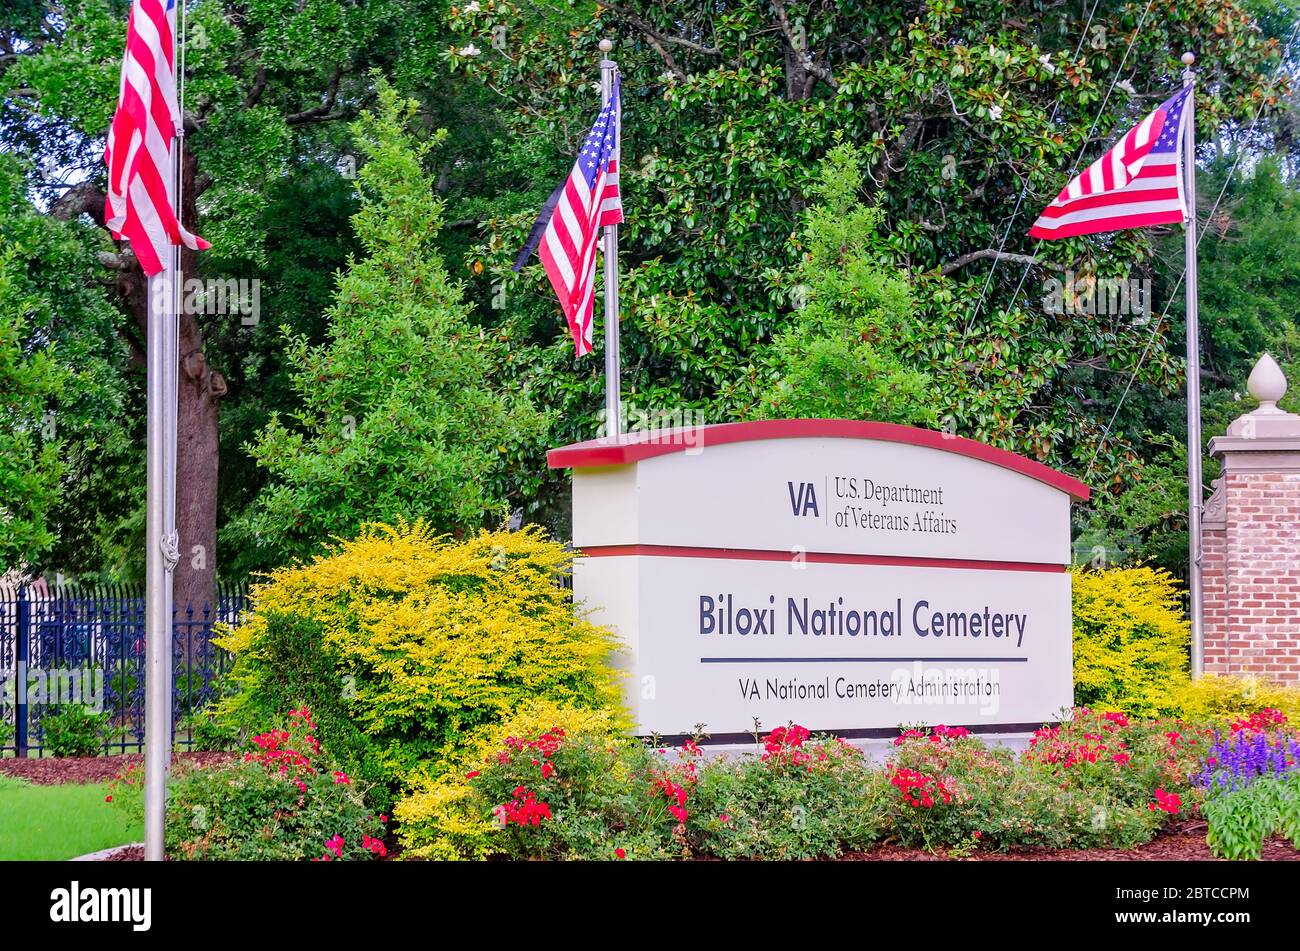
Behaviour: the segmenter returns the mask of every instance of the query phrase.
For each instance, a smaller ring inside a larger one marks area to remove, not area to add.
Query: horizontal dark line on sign
[[[630,544],[620,545],[586,546],[577,550],[580,555],[591,557],[637,556],[703,558],[762,561],[806,562],[810,563],[997,570],[1061,573],[1065,572],[1065,565],[1028,562],[854,554],[850,553],[794,552],[781,550]]]
[[[1018,663],[1027,662],[1028,658],[1024,657],[873,657],[852,656],[842,657],[700,657],[700,663],[710,664],[757,663],[812,663],[816,664],[835,663],[968,663],[972,662],[991,663]]]

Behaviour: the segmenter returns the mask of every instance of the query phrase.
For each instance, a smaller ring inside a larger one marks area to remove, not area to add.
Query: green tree
[[[358,174],[359,208],[352,221],[361,249],[340,279],[328,315],[327,342],[315,347],[301,334],[287,338],[291,383],[302,408],[285,420],[276,414],[250,452],[273,476],[250,517],[253,535],[278,557],[311,555],[333,537],[353,535],[364,522],[422,518],[439,530],[468,529],[502,516],[504,499],[492,495],[487,485],[501,455],[521,440],[536,436],[544,421],[529,405],[525,394],[504,395],[489,383],[499,356],[492,342],[472,325],[460,285],[449,278],[436,245],[444,209],[423,169],[424,158],[445,134],[421,143],[408,129],[419,107],[380,80],[377,107],[353,123],[353,136],[365,161]]]
[[[99,241],[90,229],[41,216],[26,200],[23,170],[12,157],[0,155],[0,573],[15,566],[40,571],[58,541],[59,510],[80,485],[94,478],[103,465],[130,451],[124,409],[125,388],[120,377],[125,364],[125,348],[111,335],[116,316],[102,289],[89,282]],[[91,515],[84,518],[83,537],[93,537],[102,525]]]
[[[771,385],[762,395],[759,413],[772,416],[864,419],[891,422],[933,424],[938,421],[932,397],[933,383],[926,374],[910,369],[898,353],[895,341],[915,334],[915,304],[910,283],[889,261],[889,252],[876,233],[880,218],[878,209],[864,205],[857,199],[864,182],[861,152],[847,143],[834,147],[821,164],[820,179],[809,190],[817,202],[804,213],[804,224],[795,250],[802,251],[795,268],[769,276],[779,292],[786,287],[799,305],[788,326],[775,335],[771,352]]]

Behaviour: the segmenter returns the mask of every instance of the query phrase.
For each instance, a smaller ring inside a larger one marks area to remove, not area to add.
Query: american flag
[[[109,130],[104,156],[108,169],[106,223],[116,239],[127,238],[146,275],[153,276],[164,270],[173,245],[181,244],[199,251],[211,245],[182,228],[173,207],[174,192],[172,150],[176,127],[181,120],[176,93],[174,58],[175,0],[133,0],[128,23],[126,50],[121,73],[119,103]]]
[[[615,76],[609,100],[602,108],[567,179],[546,204],[553,207],[541,239],[539,255],[573,336],[577,357],[591,352],[597,250],[600,227],[622,223],[623,219],[618,172],[619,141],[618,136],[620,81]],[[525,260],[530,249],[526,244],[520,260]]]
[[[1066,186],[1030,229],[1030,236],[1051,240],[1089,234],[1187,221],[1187,205],[1181,168],[1187,98],[1191,89],[1187,86],[1156,109],[1105,154]]]

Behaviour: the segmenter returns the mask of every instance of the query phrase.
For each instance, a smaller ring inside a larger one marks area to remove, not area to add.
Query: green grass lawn
[[[113,846],[142,840],[142,831],[127,820],[122,811],[104,803],[108,784],[38,786],[0,775],[0,860],[64,860]]]

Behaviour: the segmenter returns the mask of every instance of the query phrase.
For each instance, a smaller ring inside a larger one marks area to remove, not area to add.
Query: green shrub
[[[340,675],[338,656],[326,646],[325,627],[320,621],[267,609],[261,618],[256,643],[237,664],[235,678],[247,671],[255,676],[256,692],[219,702],[218,710],[235,711],[235,715],[219,715],[216,719],[217,729],[246,736],[264,729],[274,720],[276,711],[305,706],[312,710],[321,742],[338,762],[366,786],[373,789],[374,807],[385,811],[393,803],[389,788],[391,780],[377,755],[371,755],[371,742],[354,718],[355,682]]]
[[[1166,571],[1146,567],[1075,571],[1073,578],[1074,697],[1076,705],[1109,710],[1121,710],[1134,716],[1153,717],[1175,713],[1174,692],[1189,682],[1189,626],[1183,615],[1181,593],[1174,578]]]
[[[887,789],[883,774],[869,763],[861,751],[839,739],[828,737],[811,738],[803,728],[794,725],[774,730],[765,741],[763,754],[708,761],[690,772],[687,827],[697,852],[728,859],[796,859],[829,858],[871,847],[882,835],[881,808]]]
[[[1300,773],[1291,773],[1282,777],[1260,779],[1242,788],[1212,796],[1202,808],[1208,826],[1207,841],[1215,857],[1228,859],[1260,859],[1265,838],[1276,833],[1287,837],[1296,849],[1300,851]]]
[[[344,772],[337,770],[317,742],[310,712],[302,709],[291,714],[289,730],[272,731],[255,738],[256,752],[225,766],[183,769],[170,783],[165,837],[168,856],[177,859],[212,860],[304,860],[367,859],[387,853],[382,841],[383,824],[366,803],[363,789]]]
[[[218,720],[213,712],[209,710],[196,709],[185,715],[178,725],[178,729],[189,733],[190,749],[197,752],[226,752],[236,749],[240,742],[239,730]]]
[[[1143,808],[1149,806],[1155,788],[1176,791],[1181,796],[1194,795],[1193,778],[1199,770],[1211,740],[1204,729],[1176,721],[1131,719],[1122,713],[1076,709],[1070,718],[1058,725],[1039,729],[1021,759],[1027,767],[1061,788],[1102,796],[1118,804]]]
[[[611,633],[578,617],[557,580],[570,569],[571,554],[537,530],[484,532],[462,542],[446,541],[418,524],[371,527],[308,564],[279,569],[253,591],[251,611],[219,642],[237,657],[230,678],[238,691],[219,702],[221,720],[248,732],[266,729],[286,703],[308,702],[318,711],[322,738],[348,770],[369,781],[382,780],[395,788],[415,788],[461,765],[465,757],[514,714],[537,701],[617,715],[620,689],[607,660],[615,644]]]
[[[993,850],[1052,848],[1130,847],[1150,839],[1160,824],[1143,802],[1138,806],[1112,796],[1104,786],[1069,782],[1047,770],[1036,769],[1030,755],[1018,760],[1005,748],[991,749],[963,731],[943,731],[941,727],[928,736],[906,736],[890,758],[887,768],[897,795],[886,819],[892,835],[900,844],[928,849]]]
[[[94,756],[103,752],[104,745],[103,732],[108,720],[107,715],[92,713],[85,705],[76,704],[68,706],[56,713],[48,713],[40,718],[44,748],[55,757],[77,757]]]

